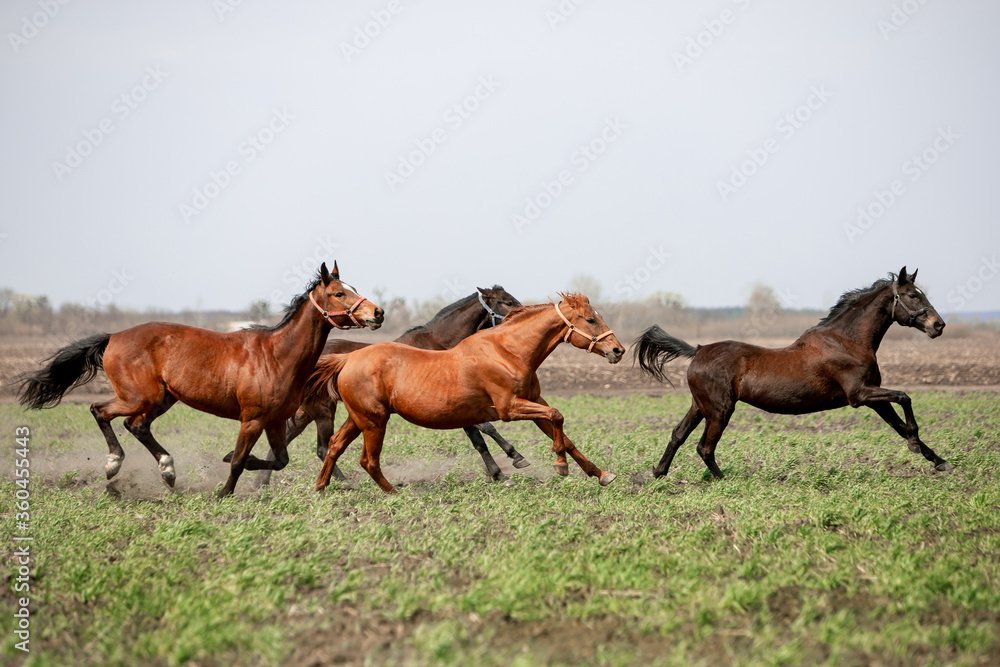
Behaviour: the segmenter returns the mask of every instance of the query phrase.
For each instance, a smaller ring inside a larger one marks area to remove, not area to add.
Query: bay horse
[[[656,478],[667,474],[676,451],[704,418],[706,426],[696,450],[710,471],[718,480],[723,477],[713,454],[738,400],[776,414],[803,414],[843,407],[869,406],[905,440],[910,450],[921,454],[941,472],[954,468],[921,441],[909,396],[903,391],[883,388],[875,352],[892,323],[921,330],[933,339],[941,335],[946,324],[914,281],[918,272],[908,275],[904,266],[897,275],[875,281],[870,287],[845,292],[826,317],[784,349],[769,349],[741,342],[727,341],[694,347],[664,332],[658,325],[651,326],[637,340],[632,354],[645,373],[664,381],[663,365],[680,356],[692,358],[686,375],[692,395],[692,406],[674,430],[662,458],[652,472]],[[904,413],[904,423],[890,404],[899,403]]]
[[[476,292],[444,307],[425,324],[410,328],[394,341],[424,349],[440,350],[449,349],[477,331],[495,326],[511,309],[523,305],[497,284],[491,288],[477,288]],[[288,420],[286,428],[286,446],[315,420],[317,428],[317,455],[320,460],[325,459],[329,442],[335,431],[335,418],[339,397],[322,371],[318,367],[307,383],[302,403],[294,415]],[[482,459],[491,480],[500,481],[506,478],[491,455],[482,434],[489,435],[503,449],[515,468],[525,468],[530,464],[488,421],[463,429]],[[326,343],[324,354],[348,353],[367,347],[372,344],[342,339],[332,339]],[[258,474],[257,485],[270,483],[271,469],[263,469]],[[338,466],[333,469],[334,478],[345,479]],[[322,355],[318,365],[324,365]]]
[[[558,302],[512,309],[501,324],[466,338],[449,350],[424,350],[392,342],[378,343],[350,354],[328,355],[324,363],[350,415],[332,439],[315,488],[322,491],[328,484],[338,458],[359,434],[365,434],[361,465],[387,494],[395,491],[380,470],[380,456],[387,423],[393,412],[421,427],[436,429],[460,428],[487,420],[532,420],[552,440],[558,474],[568,475],[567,453],[590,475],[598,478],[602,486],[611,483],[616,475],[602,470],[587,459],[564,433],[562,414],[542,399],[536,370],[561,342],[570,342],[574,346],[606,357],[611,364],[619,362],[625,350],[583,294],[569,293]]]
[[[219,493],[220,499],[232,493],[244,468],[257,469],[262,462],[247,459],[261,432],[265,433],[277,460],[266,465],[281,470],[289,459],[285,450],[285,423],[298,407],[305,384],[333,327],[378,329],[384,318],[383,310],[360,296],[354,288],[341,281],[336,263],[331,275],[324,262],[316,280],[288,306],[281,321],[274,327],[254,327],[227,334],[174,323],[156,322],[142,324],[114,334],[100,334],[76,341],[58,351],[43,369],[20,378],[19,403],[33,409],[56,406],[68,389],[87,383],[102,369],[114,389],[115,399],[94,403],[90,408],[110,448],[105,470],[109,481],[119,472],[125,454],[110,423],[114,418],[125,417],[125,427],[156,458],[163,480],[172,487],[176,478],[172,456],[151,436],[150,424],[179,401],[201,411],[241,422],[228,479]]]

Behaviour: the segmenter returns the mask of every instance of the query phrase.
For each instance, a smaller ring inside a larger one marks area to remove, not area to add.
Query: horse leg
[[[597,477],[603,487],[609,484],[617,477],[612,473],[602,470],[585,457],[565,434],[563,428],[564,419],[559,411],[551,407],[540,396],[533,401],[514,397],[502,409],[498,407],[498,412],[505,421],[516,420],[531,420],[553,440],[552,450],[557,454],[555,468],[558,473],[560,461],[566,468],[566,454],[570,455],[587,475]]]
[[[952,465],[938,456],[919,437],[919,432],[908,395],[902,392],[898,392],[906,398],[899,401],[903,408],[906,418],[906,422],[900,419],[898,415],[888,402],[872,402],[867,404],[902,437],[906,439],[908,448],[915,453],[919,453],[934,464],[936,469],[940,471],[948,471],[953,469]]]
[[[173,487],[176,475],[172,456],[160,445],[152,435],[150,429],[152,422],[176,404],[177,400],[172,394],[166,393],[162,401],[144,414],[127,418],[125,422],[126,429],[144,445],[157,462],[163,479],[168,486]]]
[[[714,451],[723,433],[728,424],[734,409],[733,407],[728,407],[726,411],[706,417],[706,425],[701,439],[697,448],[698,453],[713,475],[718,479],[722,479],[724,475],[716,464]]]
[[[364,444],[361,464],[383,491],[389,494],[397,493],[394,488],[382,474],[380,466],[380,454],[382,449],[385,432],[385,423],[364,429]]]
[[[316,484],[316,490],[320,491],[327,487],[336,465],[337,460],[361,432],[352,419],[348,418],[337,432],[330,440],[325,459]]]
[[[91,412],[108,444],[109,452],[105,468],[107,480],[111,480],[119,471],[125,455],[110,422],[117,417],[132,417],[140,415],[153,407],[156,403],[130,402],[116,396],[113,400],[91,404]]]
[[[220,499],[232,494],[238,480],[246,466],[251,450],[265,428],[258,420],[242,421],[231,461],[230,474],[224,486],[217,495]]]
[[[470,440],[473,446],[482,458],[487,471],[488,476],[495,481],[502,481],[507,478],[502,472],[494,460],[488,449],[484,439],[480,433],[477,426],[470,426],[462,428]]]
[[[674,429],[670,440],[659,463],[654,467],[653,472],[654,477],[661,477],[667,474],[673,459],[678,449],[696,427],[700,424],[704,417],[693,403],[690,409]]]
[[[522,455],[504,438],[490,422],[484,422],[473,427],[482,433],[492,438],[512,461],[512,465],[516,468],[521,469],[529,466],[530,462],[526,461]]]

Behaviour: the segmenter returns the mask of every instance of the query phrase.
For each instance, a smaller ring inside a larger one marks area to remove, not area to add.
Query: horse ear
[[[326,265],[324,261],[320,268],[320,274],[321,280],[324,286],[328,285],[332,281]]]
[[[915,283],[916,277],[919,269],[913,271],[913,273],[909,275],[909,280],[911,283]]]
[[[340,280],[339,269],[337,265],[337,261],[335,259],[333,270],[331,276],[334,280]]]
[[[906,267],[904,266],[900,271],[898,275],[897,280],[899,285],[904,285],[911,281],[906,272]]]

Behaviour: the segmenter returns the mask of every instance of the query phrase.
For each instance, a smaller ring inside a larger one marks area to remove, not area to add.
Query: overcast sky
[[[679,293],[693,306],[743,305],[754,283],[770,284],[792,308],[827,308],[842,291],[867,285],[906,264],[942,312],[1000,310],[998,159],[1000,155],[1000,3],[991,0],[705,1],[572,0],[297,2],[192,0],[163,3],[6,0],[0,10],[3,103],[0,107],[0,286],[49,297],[53,303],[112,301],[121,308],[241,309],[257,298],[284,304],[304,287],[319,258],[338,259],[343,278],[370,296],[375,288],[409,299],[456,298],[497,282],[526,302],[546,299],[584,273],[598,280],[604,297],[641,299],[660,290]]]

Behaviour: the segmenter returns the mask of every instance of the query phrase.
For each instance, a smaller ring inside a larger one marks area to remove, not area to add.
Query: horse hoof
[[[518,469],[522,469],[530,466],[530,462],[522,457],[517,459],[512,462],[513,467]]]
[[[945,472],[954,470],[954,466],[946,461],[944,461],[936,466],[935,465],[935,469],[939,471]]]
[[[508,478],[504,480],[503,485],[506,487],[512,487],[516,484],[514,480]]]
[[[605,472],[600,478],[599,482],[603,486],[607,486],[616,479],[616,475],[610,472]]]
[[[553,467],[556,473],[561,476],[565,477],[569,475],[568,465],[564,465],[554,464]]]
[[[161,476],[168,486],[173,487],[176,476],[172,456],[168,455],[165,455],[160,458],[159,465],[161,472]]]
[[[334,466],[333,476],[334,478],[341,481],[346,480],[346,476],[343,474],[339,468],[339,467]]]
[[[222,461],[226,463],[231,463],[234,454],[233,450],[224,456],[224,457]]]
[[[111,480],[119,471],[124,457],[115,455],[109,454],[105,468],[107,479]]]
[[[505,474],[498,470],[496,474],[492,476],[492,480],[498,482],[504,481],[508,479]]]
[[[908,449],[914,453],[921,453],[921,449],[918,443],[907,442]]]

